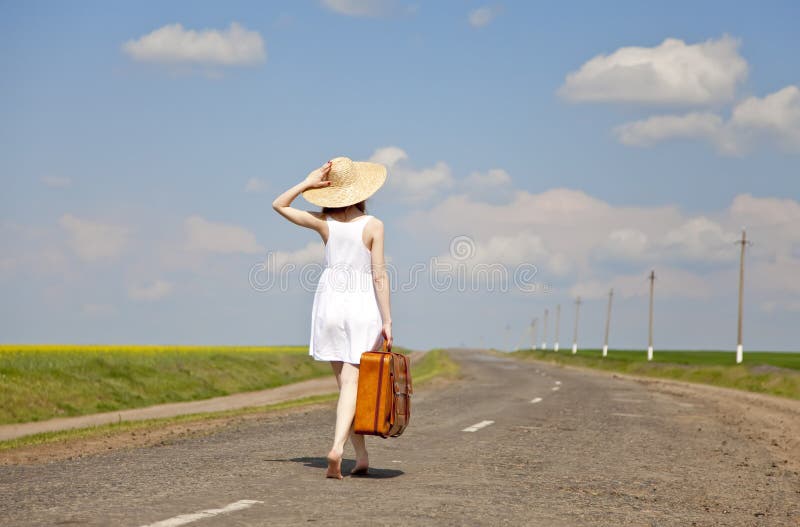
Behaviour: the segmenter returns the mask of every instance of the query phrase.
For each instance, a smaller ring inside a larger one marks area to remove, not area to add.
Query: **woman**
[[[361,353],[379,348],[385,341],[389,350],[392,345],[392,332],[389,287],[384,258],[384,227],[380,220],[366,213],[365,200],[380,188],[386,178],[386,168],[378,163],[355,162],[345,157],[337,157],[309,174],[305,179],[276,198],[272,207],[292,223],[318,231],[325,245],[325,265],[316,290],[312,309],[309,354],[316,360],[330,361],[339,389],[339,395],[333,444],[327,456],[328,467],[326,477],[342,479],[341,466],[344,447],[349,435],[356,452],[356,465],[350,474],[363,475],[368,473],[369,462],[364,436],[353,432],[359,368]],[[322,207],[321,213],[292,208],[291,203],[301,193],[308,202]]]

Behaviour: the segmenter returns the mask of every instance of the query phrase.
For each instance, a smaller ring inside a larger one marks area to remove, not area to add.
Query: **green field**
[[[147,406],[155,404],[203,399],[235,393],[258,390],[331,374],[329,363],[311,360],[305,347],[112,346],[0,345],[0,424],[27,422]]]
[[[636,375],[642,375],[702,383],[800,399],[800,353],[745,352],[743,363],[739,365],[735,364],[735,352],[697,351],[655,351],[653,361],[647,362],[646,351],[609,350],[607,357],[603,358],[600,350],[580,350],[574,356],[569,348],[558,352],[535,350],[520,350],[510,354],[515,357],[523,359],[535,359],[561,364],[594,368]]]
[[[171,424],[184,423],[259,413],[305,405],[332,401],[336,399],[337,393],[308,397],[276,404],[212,412],[206,412],[169,417],[136,421],[126,421],[90,427],[34,434],[15,439],[0,442],[0,452],[21,447],[100,437],[108,437],[114,434],[157,429]],[[457,377],[459,370],[458,365],[442,350],[431,350],[412,364],[412,376],[415,387],[425,384],[435,377],[452,378]],[[326,374],[330,374],[330,367],[325,363],[318,363],[323,365]],[[263,348],[268,351],[281,348]],[[126,350],[132,350],[136,348],[125,347]],[[229,351],[234,348],[221,348]],[[296,348],[304,351],[308,348]],[[396,347],[395,351],[403,351]]]
[[[459,372],[459,367],[443,349],[434,349],[426,353],[421,359],[412,365],[412,380],[415,386],[426,382],[435,377],[454,378],[458,376]]]

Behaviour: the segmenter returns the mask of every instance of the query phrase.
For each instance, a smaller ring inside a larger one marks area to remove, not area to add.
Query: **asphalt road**
[[[0,523],[7,525],[177,526],[348,525],[644,525],[651,526],[681,525],[800,525],[800,476],[760,442],[749,439],[705,399],[668,394],[638,382],[602,374],[514,360],[469,350],[451,351],[462,366],[462,381],[418,391],[414,396],[412,423],[401,438],[368,438],[373,476],[325,479],[324,459],[334,424],[333,405],[241,423],[206,436],[185,438],[157,447],[138,448],[44,464],[0,467]],[[343,472],[352,466],[352,450],[348,444]]]

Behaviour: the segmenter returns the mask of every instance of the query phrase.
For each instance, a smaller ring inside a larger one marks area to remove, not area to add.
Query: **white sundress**
[[[371,269],[371,253],[362,240],[363,229],[371,216],[365,215],[349,222],[341,222],[326,216],[329,232],[325,250],[325,263],[316,289],[312,308],[309,353],[316,361],[341,361],[359,365],[362,352],[377,349],[382,343],[382,320],[376,297]]]

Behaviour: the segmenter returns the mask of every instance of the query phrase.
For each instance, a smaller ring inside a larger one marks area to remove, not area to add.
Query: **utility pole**
[[[736,362],[739,365],[743,359],[743,340],[742,336],[743,320],[743,299],[744,277],[744,266],[745,250],[746,246],[752,244],[746,238],[746,231],[743,227],[741,240],[736,242],[736,243],[741,245],[740,262],[739,287],[738,310],[738,326],[737,339]]]
[[[572,352],[574,354],[576,354],[577,350],[578,326],[579,316],[579,309],[582,302],[580,296],[578,296],[575,302],[576,308],[575,315],[574,334]]]
[[[514,351],[519,351],[524,349],[525,342],[527,339],[528,332],[528,328],[527,326],[523,326],[519,344],[515,349]]]
[[[560,317],[561,308],[560,310],[560,304],[557,305],[556,313],[555,334],[554,351],[557,352],[559,351],[559,339]]]
[[[649,312],[649,334],[648,343],[647,360],[651,361],[653,357],[653,321],[654,289],[655,272],[652,269],[649,277],[650,283]]]
[[[608,340],[610,324],[611,308],[612,304],[613,292],[613,287],[609,292],[609,296],[607,310],[607,316],[605,330],[605,335],[603,348],[602,352],[602,356],[605,357],[607,356],[608,348]]]
[[[530,329],[531,327],[531,349],[535,351],[537,349],[536,338],[536,328],[538,320],[537,318],[533,318],[531,322]]]
[[[548,316],[549,312],[548,309],[544,309],[543,326],[543,336],[542,345],[541,349],[546,351],[547,349],[547,330]]]

